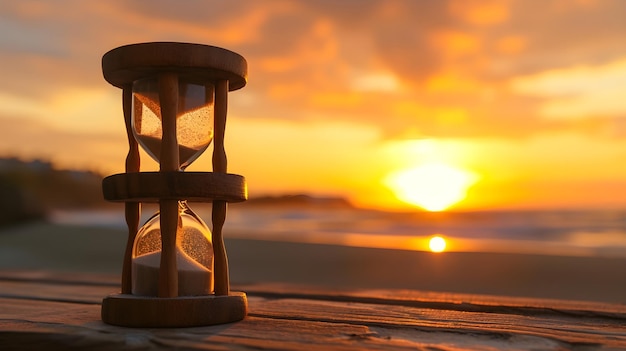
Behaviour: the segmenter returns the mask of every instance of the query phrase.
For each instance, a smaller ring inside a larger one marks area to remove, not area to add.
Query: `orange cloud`
[[[364,100],[364,95],[357,93],[342,93],[338,92],[334,93],[330,92],[328,93],[312,93],[309,99],[310,103],[314,106],[324,107],[347,108],[354,108],[359,106]]]
[[[267,90],[267,96],[273,99],[281,101],[297,98],[301,98],[308,94],[307,87],[301,83],[297,82],[283,82],[270,85]]]
[[[509,17],[509,2],[502,0],[453,0],[448,3],[448,7],[451,14],[473,25],[486,26],[493,25],[505,22]]]
[[[565,68],[550,70],[527,76],[519,77],[511,81],[511,88],[518,93],[543,97],[545,101],[540,108],[540,113],[546,117],[557,118],[573,118],[590,117],[606,115],[623,115],[626,111],[624,88],[626,84],[626,58],[617,61],[595,66],[581,65]]]
[[[431,35],[431,39],[433,46],[437,47],[449,56],[455,57],[478,52],[481,47],[481,39],[474,35],[462,31],[446,30],[435,32]]]
[[[270,1],[178,2],[155,0],[147,6],[141,2],[123,1],[90,2],[58,0],[54,6],[25,1],[2,4],[4,37],[0,39],[3,61],[0,71],[0,115],[8,129],[0,130],[0,152],[11,150],[30,155],[46,153],[65,162],[90,164],[115,159],[114,167],[122,167],[125,147],[119,90],[104,83],[99,65],[103,52],[126,43],[159,40],[197,42],[221,46],[242,54],[249,61],[250,79],[248,86],[229,100],[229,132],[237,150],[231,159],[247,168],[241,172],[252,180],[264,178],[262,186],[278,187],[276,179],[284,174],[267,175],[267,154],[282,153],[283,170],[314,183],[323,178],[315,190],[355,187],[367,197],[385,201],[384,190],[372,188],[376,177],[389,170],[389,165],[368,159],[373,150],[374,137],[355,140],[355,129],[364,128],[386,138],[424,136],[469,140],[464,148],[486,144],[479,139],[497,136],[511,144],[489,146],[476,153],[487,176],[484,184],[499,195],[527,180],[537,182],[531,173],[548,168],[554,186],[581,167],[598,173],[579,173],[602,182],[621,165],[617,159],[594,166],[605,149],[600,146],[609,133],[623,134],[624,98],[624,47],[626,2],[607,0],[587,6],[571,1],[546,1],[540,4],[530,1],[405,1],[315,2]],[[562,157],[518,141],[543,133],[565,130],[599,138],[591,141],[574,140],[567,143],[552,134],[542,146],[565,153],[589,148],[597,153],[561,161]],[[326,156],[353,143],[359,144],[333,160],[333,169],[325,168]],[[346,134],[329,141],[316,138],[336,130]],[[313,130],[311,123],[346,123]],[[624,155],[624,146],[616,141],[610,146]],[[306,186],[294,176],[290,189]],[[280,128],[281,117],[291,123],[289,128]],[[315,147],[323,142],[333,146],[322,150]],[[249,129],[237,131],[237,120]],[[109,138],[119,138],[119,151]],[[34,122],[27,125],[13,122],[28,119]],[[368,169],[357,169],[356,163],[370,165]],[[574,182],[581,184],[585,181],[578,175]],[[69,154],[78,148],[86,152]],[[513,178],[518,173],[527,178]]]
[[[426,88],[429,92],[442,93],[475,93],[481,85],[476,81],[468,77],[465,77],[451,73],[447,72],[435,75],[429,78],[426,83]]]
[[[527,48],[528,42],[527,38],[525,36],[515,35],[507,36],[500,39],[496,42],[496,49],[500,52],[506,54],[517,54],[523,51]]]
[[[400,88],[400,84],[397,78],[392,74],[385,72],[372,72],[358,75],[351,83],[351,88],[356,91],[361,92],[384,92],[391,93],[396,91]]]
[[[290,71],[297,67],[300,63],[299,60],[292,58],[294,57],[275,56],[270,57],[266,57],[261,59],[257,65],[257,66],[265,71],[270,72],[283,72]]]

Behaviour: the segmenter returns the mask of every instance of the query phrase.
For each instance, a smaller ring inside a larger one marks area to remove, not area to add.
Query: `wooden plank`
[[[254,349],[297,350],[301,349],[322,350],[459,349],[594,349],[599,348],[626,349],[626,316],[621,305],[579,303],[566,301],[556,302],[560,310],[543,300],[502,298],[466,295],[387,291],[345,292],[288,287],[257,286],[256,292],[249,290],[250,315],[242,322],[211,327],[146,329],[123,328],[103,324],[100,319],[100,301],[109,291],[118,289],[105,280],[100,285],[97,277],[83,276],[84,282],[62,280],[55,282],[54,275],[1,272],[0,277],[0,344],[3,350],[25,345],[27,349],[35,349],[42,345],[53,345],[45,349],[85,348],[94,349],[165,349],[170,348],[247,350]],[[583,311],[588,314],[576,314],[571,311]],[[607,311],[612,305],[614,313]],[[602,307],[595,312],[592,307]]]
[[[469,312],[473,311],[522,314],[527,315],[540,315],[551,314],[584,317],[600,317],[626,319],[626,305],[612,304],[596,302],[508,297],[451,293],[439,293],[409,290],[362,290],[328,289],[311,286],[276,284],[256,284],[254,285],[235,285],[235,290],[245,292],[251,296],[271,298],[290,298],[369,303],[385,305],[396,305],[464,311]],[[119,278],[114,275],[70,274],[55,272],[29,271],[0,271],[0,281],[16,281],[42,283],[43,285],[20,286],[2,283],[0,291],[11,291],[15,294],[23,293],[36,298],[58,298],[64,289],[53,288],[58,284],[73,284],[79,286],[102,286],[107,288],[101,290],[87,288],[74,300],[97,304],[98,291],[104,296],[119,292]],[[57,295],[45,295],[57,290]],[[88,295],[92,300],[83,301]],[[76,287],[74,289],[84,289]]]
[[[504,324],[495,322],[494,317],[479,315],[480,319],[487,318],[477,325],[478,320],[463,322],[458,315],[433,311],[431,315],[422,311],[418,314],[404,310],[405,315],[386,309],[384,316],[374,308],[360,304],[350,304],[294,300],[278,302],[255,298],[253,310],[260,311],[266,315],[260,316],[255,313],[242,322],[219,326],[198,328],[152,329],[121,328],[107,325],[99,321],[99,305],[88,306],[56,302],[0,299],[2,309],[0,321],[0,343],[9,349],[19,346],[24,342],[39,344],[49,341],[58,343],[60,347],[75,346],[100,348],[113,347],[118,349],[147,347],[153,349],[173,347],[203,349],[261,349],[296,350],[304,348],[312,350],[353,350],[426,349],[434,347],[441,349],[473,349],[489,347],[496,349],[571,349],[582,346],[619,348],[626,347],[623,334],[609,333],[593,335],[599,331],[588,331],[584,336],[556,329],[544,332],[545,327],[538,326],[534,329],[525,329],[514,321]]]
[[[77,272],[47,271],[37,270],[0,270],[0,282],[7,281],[30,281],[47,284],[75,284],[86,285],[109,286],[120,286],[120,276],[115,274],[105,274],[101,273],[95,274],[91,273]]]
[[[255,284],[251,285],[236,286],[238,290],[246,291],[250,295],[271,298],[294,298],[333,301],[360,302],[387,305],[395,305],[454,310],[470,312],[474,311],[504,313],[513,313],[533,315],[556,314],[584,317],[602,317],[622,319],[626,319],[626,305],[584,301],[529,298],[453,293],[446,293],[410,290],[400,289],[362,290],[330,289],[311,286],[276,284]]]
[[[389,329],[407,328],[427,331],[438,330],[456,331],[464,334],[505,335],[526,335],[573,344],[581,343],[606,344],[615,347],[626,347],[626,319],[584,318],[560,316],[540,317],[511,314],[469,312],[398,306],[386,306],[358,303],[341,303],[310,300],[278,299],[251,306],[251,315],[272,318],[299,319],[322,321],[332,323],[353,323]]]
[[[611,334],[618,340],[626,340],[624,325],[626,319],[588,318],[581,318],[556,314],[550,317],[545,316],[540,318],[534,316],[516,315],[512,316],[504,313],[467,312],[461,311],[406,307],[353,302],[348,304],[338,302],[284,298],[265,299],[256,297],[249,299],[253,316],[280,319],[297,319],[338,323],[355,323],[398,328],[405,327],[448,328],[451,321],[458,327],[463,326],[474,331],[492,330],[497,327],[501,330],[512,329],[516,332],[535,334],[539,331],[545,334],[552,329],[567,326],[567,334],[577,336],[573,340],[590,340],[596,334],[602,337]],[[30,282],[3,282],[1,295],[8,297],[18,296],[22,300],[35,300],[63,302],[74,302],[82,304],[99,304],[106,292],[102,287],[86,286],[78,288],[61,285],[41,284]],[[76,294],[68,294],[71,290]]]
[[[78,325],[89,324],[95,322],[99,323],[100,306],[96,304],[89,305],[67,302],[63,302],[39,300],[31,300],[8,298],[0,298],[0,322],[3,324],[0,328],[1,332],[13,330],[17,331],[21,330],[13,327],[13,322],[20,324],[24,322],[32,324],[33,329],[38,324],[49,327],[53,324],[57,324],[61,326]]]
[[[309,350],[342,349],[369,348],[369,337],[364,337],[372,334],[368,327],[345,324],[326,323],[322,322],[249,317],[243,322],[211,327],[189,328],[125,328],[110,326],[99,321],[99,306],[76,306],[66,303],[39,301],[22,301],[6,299],[0,299],[0,306],[15,306],[11,309],[3,309],[0,321],[0,344],[8,349],[25,346],[22,343],[40,345],[49,341],[56,342],[65,347],[78,342],[80,346],[103,348],[110,347],[136,349],[144,347],[151,349],[183,348],[206,349],[266,349],[285,350],[302,349],[304,344]],[[380,349],[388,349],[393,343]]]
[[[43,283],[28,281],[1,281],[0,290],[0,297],[21,299],[26,300],[40,300],[70,302],[80,304],[100,304],[105,296],[120,292],[120,287],[87,285],[65,284],[57,284]]]

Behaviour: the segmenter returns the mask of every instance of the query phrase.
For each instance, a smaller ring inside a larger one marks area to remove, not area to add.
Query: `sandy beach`
[[[439,254],[415,251],[352,247],[332,245],[227,238],[226,242],[229,258],[232,284],[285,283],[342,289],[406,289],[431,291],[611,302],[626,304],[626,258],[576,257],[518,254],[448,252]],[[121,230],[40,223],[32,223],[0,230],[0,270],[47,270],[69,272],[73,271],[118,274],[121,270],[121,259],[127,235]]]

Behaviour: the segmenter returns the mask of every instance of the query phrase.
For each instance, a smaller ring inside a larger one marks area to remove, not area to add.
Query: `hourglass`
[[[183,43],[157,42],[123,46],[110,51],[103,56],[102,62],[104,77],[109,83],[122,89],[124,117],[129,145],[129,152],[126,159],[126,173],[109,176],[102,181],[105,200],[125,202],[125,213],[129,234],[123,264],[121,293],[107,296],[102,303],[102,318],[105,323],[124,326],[155,327],[175,327],[219,324],[242,320],[247,313],[246,293],[230,291],[226,253],[222,236],[228,202],[244,201],[248,197],[245,179],[241,176],[227,173],[224,139],[228,92],[246,86],[247,66],[245,59],[234,52],[211,46]],[[213,172],[183,172],[186,168],[205,151],[213,141]],[[212,232],[186,201],[212,202]],[[158,202],[160,210],[138,229],[141,202]],[[159,164],[159,172],[140,172],[139,146]]]

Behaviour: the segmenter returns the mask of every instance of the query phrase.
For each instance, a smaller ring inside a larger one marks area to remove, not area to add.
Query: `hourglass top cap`
[[[242,56],[234,52],[221,48],[207,45],[175,42],[150,42],[122,46],[107,52],[102,59],[102,69],[105,80],[114,86],[122,88],[136,80],[153,76],[159,73],[171,72],[178,73],[182,78],[199,82],[213,82],[219,80],[229,80],[229,91],[237,90],[245,86],[247,81],[247,62]]]

